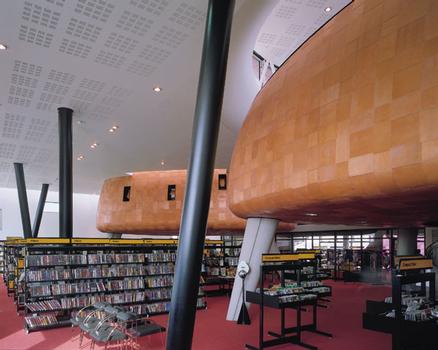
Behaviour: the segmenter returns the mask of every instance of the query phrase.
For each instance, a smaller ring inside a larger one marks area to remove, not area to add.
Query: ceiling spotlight
[[[82,125],[86,123],[84,120],[77,120],[77,124],[80,125]]]
[[[319,215],[316,213],[305,213],[306,217],[307,216],[315,217]]]
[[[153,89],[154,92],[161,92],[162,90],[163,89],[159,86],[155,86]]]
[[[90,148],[95,149],[98,145],[98,143],[94,143],[90,145]]]
[[[160,160],[162,161],[160,162],[161,166],[164,166],[165,164],[164,160]]]
[[[7,50],[7,46],[5,44],[1,44],[0,42],[0,50]]]
[[[84,160],[84,156],[83,155],[79,155],[77,158],[78,161]]]
[[[108,131],[111,133],[114,133],[119,127],[117,125],[113,125]]]
[[[326,7],[324,11],[327,12],[329,12],[333,9],[330,7]]]

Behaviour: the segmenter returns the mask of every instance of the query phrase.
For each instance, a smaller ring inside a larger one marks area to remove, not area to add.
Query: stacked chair
[[[90,305],[83,308],[75,315],[71,319],[72,326],[80,328],[79,343],[79,347],[82,347],[84,336],[90,340],[90,350],[94,350],[96,345],[103,346],[105,350],[109,347],[124,350],[139,350],[140,346],[139,339],[145,336],[164,332],[165,328],[148,319],[148,316],[144,317],[131,312],[127,311],[121,307],[111,305],[107,303],[95,303],[94,305]],[[164,347],[163,336],[161,339]]]

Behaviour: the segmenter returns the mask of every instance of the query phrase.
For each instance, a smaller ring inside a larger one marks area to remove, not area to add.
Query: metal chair
[[[90,350],[94,350],[96,344],[101,344],[105,346],[105,350],[107,349],[109,345],[116,345],[122,349],[125,349],[127,337],[125,333],[115,321],[115,318],[113,314],[109,314],[108,316],[99,322],[95,328],[88,333],[91,339]]]

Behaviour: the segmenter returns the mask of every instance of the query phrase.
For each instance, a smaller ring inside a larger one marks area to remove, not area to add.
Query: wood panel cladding
[[[176,170],[174,171],[159,171],[137,172],[132,175],[107,179],[103,185],[100,196],[97,218],[97,229],[103,232],[140,234],[145,233],[150,234],[175,233],[179,231],[181,212],[184,198],[187,170]],[[214,177],[208,222],[208,232],[214,233],[227,232],[243,232],[247,221],[237,217],[229,210],[226,190],[219,190],[219,174],[225,174],[226,170],[217,169],[214,173]],[[123,201],[125,187],[130,187],[129,201]],[[281,228],[289,231],[293,229],[294,225],[282,223]]]
[[[237,140],[229,171],[229,198],[231,210],[240,217],[272,217],[295,222],[354,223],[413,225],[438,220],[438,0],[357,0],[348,6],[290,57],[255,98]]]

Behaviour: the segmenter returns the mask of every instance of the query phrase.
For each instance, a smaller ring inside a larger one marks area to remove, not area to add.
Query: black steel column
[[[16,179],[18,194],[19,203],[22,223],[23,231],[23,238],[31,238],[32,236],[30,216],[29,211],[28,200],[26,191],[26,187],[24,174],[23,165],[22,163],[14,163],[14,167]]]
[[[72,174],[72,118],[73,110],[63,107],[58,108],[59,136],[59,237],[68,238],[72,238],[73,226],[73,211],[73,197]]]
[[[173,286],[166,347],[167,350],[187,350],[191,348],[195,318],[201,266],[212,185],[212,181],[220,121],[231,27],[234,6],[235,0],[209,0],[200,73],[198,87],[192,139],[192,148],[189,166],[187,184],[180,230],[178,250]]]
[[[49,185],[50,184],[42,184],[42,186],[38,204],[36,212],[33,226],[32,231],[33,238],[37,238],[41,222],[45,204],[47,196]]]

